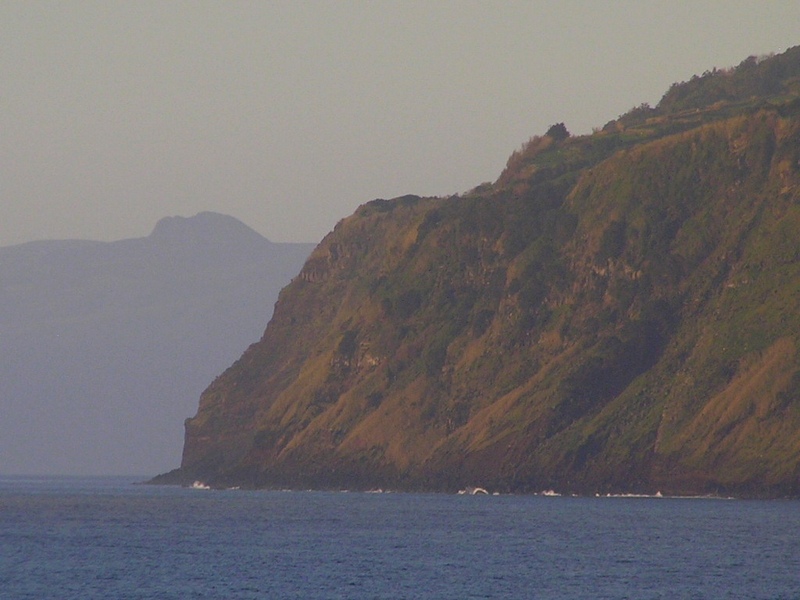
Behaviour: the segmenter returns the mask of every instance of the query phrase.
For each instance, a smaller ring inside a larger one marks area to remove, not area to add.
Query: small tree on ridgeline
[[[545,135],[553,138],[556,142],[561,141],[570,137],[570,134],[563,122],[552,125],[547,131]]]

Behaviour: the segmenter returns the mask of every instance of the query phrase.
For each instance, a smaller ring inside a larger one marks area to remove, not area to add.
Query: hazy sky
[[[0,4],[0,246],[36,239],[75,238],[110,240],[147,235],[160,217],[212,210],[237,217],[273,241],[318,241],[343,217],[368,200],[405,194],[448,195],[496,179],[513,149],[562,120],[573,133],[587,133],[644,101],[655,105],[670,84],[714,67],[733,67],[749,55],[779,52],[800,43],[800,4],[799,0],[584,1],[286,2],[73,1],[3,0]]]

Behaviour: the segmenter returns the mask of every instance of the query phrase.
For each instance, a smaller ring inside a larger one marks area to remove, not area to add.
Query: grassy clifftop
[[[187,422],[183,464],[167,480],[201,479],[221,485],[342,487],[452,490],[475,484],[501,491],[536,491],[549,488],[585,493],[621,491],[798,495],[800,487],[800,203],[800,53],[796,50],[711,77],[738,78],[734,89],[758,91],[681,104],[676,97],[702,97],[697,79],[670,90],[658,108],[640,107],[589,136],[542,135],[513,154],[498,181],[452,198],[405,197],[366,203],[325,238],[281,296],[264,336],[204,392],[197,415]],[[747,87],[740,69],[746,68],[773,83]]]

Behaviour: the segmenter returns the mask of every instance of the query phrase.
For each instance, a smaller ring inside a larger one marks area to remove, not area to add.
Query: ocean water
[[[800,502],[693,499],[593,498],[201,490],[134,485],[130,478],[79,479],[0,477],[0,599],[293,599],[545,598],[550,599],[800,599]]]

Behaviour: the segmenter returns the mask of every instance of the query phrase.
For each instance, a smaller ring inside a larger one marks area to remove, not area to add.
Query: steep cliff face
[[[339,224],[314,251],[301,272],[283,292],[263,337],[205,391],[196,416],[188,421],[182,466],[161,481],[203,480],[220,485],[425,489],[450,490],[477,484],[501,491],[536,491],[548,488],[585,493],[620,491],[778,495],[800,493],[800,147],[799,52],[795,48],[782,56],[693,80],[690,100],[673,87],[658,108],[640,107],[589,137],[536,137],[512,156],[498,181],[453,198],[402,198],[369,202]],[[733,88],[744,70],[773,73],[769,96],[720,98],[713,90]]]

